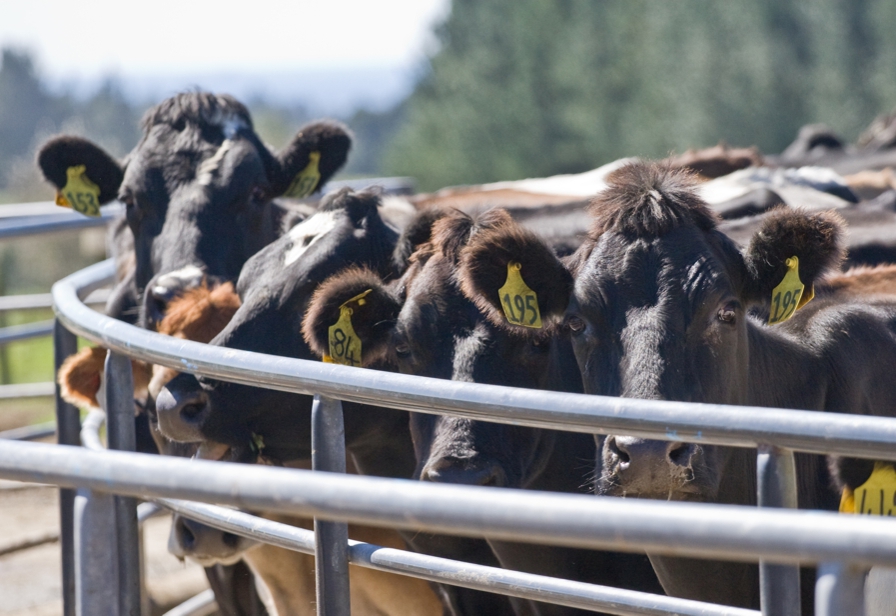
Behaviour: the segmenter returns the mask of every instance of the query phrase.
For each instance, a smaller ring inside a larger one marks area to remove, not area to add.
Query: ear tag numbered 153
[[[896,468],[890,463],[875,462],[873,471],[868,480],[853,492],[848,488],[844,489],[840,506],[840,513],[850,513],[893,517],[896,513]]]
[[[362,366],[362,344],[353,327],[351,320],[353,309],[349,306],[354,303],[362,307],[366,302],[365,297],[372,291],[369,289],[340,305],[340,315],[336,323],[328,328],[329,355],[323,357],[324,362],[358,367]]]
[[[99,199],[100,189],[85,175],[86,165],[78,165],[67,168],[67,182],[64,188],[57,192],[55,203],[60,206],[69,207],[82,214],[94,217],[100,217]]]
[[[321,152],[316,151],[309,153],[309,162],[307,166],[297,174],[283,196],[300,199],[307,197],[313,193],[317,187],[321,177],[319,169],[319,164],[321,156]]]
[[[799,261],[797,256],[786,259],[787,271],[782,281],[772,291],[770,311],[768,324],[772,325],[783,322],[792,317],[796,310],[802,307],[814,297],[814,288],[810,287],[809,292],[805,293],[805,287],[799,277]]]
[[[517,262],[509,262],[507,266],[507,277],[505,282],[498,292],[505,317],[507,321],[513,324],[536,329],[543,327],[536,293],[526,285],[520,273],[521,264]]]

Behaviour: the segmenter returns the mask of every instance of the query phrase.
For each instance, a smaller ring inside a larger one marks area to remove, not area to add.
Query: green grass
[[[0,362],[6,363],[4,373],[8,374],[10,383],[22,383],[46,381],[53,381],[53,348],[51,335],[12,343],[0,350]],[[5,314],[5,325],[10,326],[51,319],[54,317],[51,309],[34,310],[10,312]]]

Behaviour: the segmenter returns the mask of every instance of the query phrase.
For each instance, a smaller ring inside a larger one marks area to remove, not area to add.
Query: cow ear
[[[376,273],[363,268],[352,268],[328,279],[314,292],[303,322],[303,335],[312,351],[320,357],[331,356],[329,329],[342,318],[341,306],[347,305],[351,310],[350,318],[351,326],[361,343],[361,366],[368,366],[384,356],[387,349],[390,331],[401,309],[401,303],[390,291]]]
[[[752,239],[744,257],[747,270],[747,278],[744,290],[744,299],[751,304],[769,305],[772,300],[772,292],[784,279],[790,269],[796,266],[799,279],[805,287],[802,298],[810,298],[813,285],[827,272],[838,268],[844,256],[842,238],[845,224],[842,218],[833,211],[812,213],[792,208],[779,208],[771,212]],[[791,257],[797,257],[797,262],[792,261]]]
[[[61,395],[65,401],[79,408],[100,408],[97,396],[101,384],[107,350],[101,347],[83,348],[77,353],[68,357],[60,368],[57,377]]]
[[[432,237],[432,228],[435,222],[448,215],[450,210],[434,207],[419,211],[401,233],[393,253],[393,262],[397,272],[403,272],[407,269],[411,255],[422,245],[430,241]]]
[[[548,245],[534,234],[509,220],[508,224],[476,232],[461,253],[461,263],[458,275],[462,290],[496,326],[509,328],[521,332],[533,333],[539,331],[512,322],[504,312],[499,291],[518,275],[526,286],[535,294],[542,319],[555,318],[563,314],[566,309],[573,286],[572,275]]]
[[[122,166],[98,146],[83,138],[71,136],[60,136],[52,139],[43,145],[38,153],[37,162],[45,178],[61,192],[68,182],[68,169],[84,165],[83,176],[99,188],[98,200],[100,204],[108,203],[117,197],[124,173]]]
[[[352,141],[351,132],[343,125],[334,121],[318,121],[305,126],[297,133],[292,142],[278,154],[279,171],[274,178],[270,178],[272,195],[299,198],[304,198],[319,190],[345,163]]]

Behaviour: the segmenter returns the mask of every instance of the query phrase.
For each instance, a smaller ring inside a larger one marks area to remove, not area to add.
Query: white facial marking
[[[336,212],[318,212],[308,219],[292,228],[287,234],[293,241],[291,246],[286,252],[284,258],[284,266],[288,266],[297,260],[312,244],[335,228],[337,221]]]
[[[189,265],[177,270],[173,271],[158,278],[153,287],[153,293],[158,296],[164,296],[172,291],[192,288],[198,286],[201,282],[204,276],[203,270],[194,265]]]
[[[201,163],[197,171],[197,179],[200,184],[206,186],[212,183],[216,172],[230,148],[232,147],[234,142],[229,139],[225,139],[215,154]]]

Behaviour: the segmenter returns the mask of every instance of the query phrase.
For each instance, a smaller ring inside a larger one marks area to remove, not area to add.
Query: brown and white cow
[[[315,598],[314,557],[309,555],[249,540],[175,515],[169,545],[171,552],[181,558],[189,557],[209,569],[221,564],[235,565],[241,560],[248,564],[267,591],[268,609],[272,615],[312,615],[316,613]],[[441,614],[441,604],[427,583],[421,580],[358,567],[351,567],[351,604],[355,613],[388,616]],[[204,284],[188,290],[171,301],[159,325],[159,333],[197,342],[208,342],[225,327],[241,304],[231,282],[211,288]],[[97,393],[102,379],[106,350],[100,347],[86,348],[67,359],[57,376],[65,399],[78,406],[98,407]],[[160,433],[152,404],[153,397],[178,371],[169,368],[134,362],[135,399],[146,399],[147,389],[150,393],[147,406],[153,436],[160,451],[169,455],[193,456],[199,445],[171,442]],[[404,542],[394,530],[351,525],[350,538],[391,548],[404,549]],[[301,528],[312,529],[312,519],[267,513],[266,518]]]
[[[780,210],[768,216],[744,253],[718,229],[717,218],[696,194],[691,176],[654,163],[634,163],[608,178],[610,187],[596,197],[592,205],[593,225],[588,239],[571,260],[572,288],[553,282],[540,286],[537,272],[558,265],[534,261],[532,244],[515,242],[510,236],[474,238],[464,252],[462,276],[466,290],[498,321],[503,320],[498,293],[511,260],[522,264],[521,274],[537,293],[557,297],[562,308],[546,316],[561,319],[571,338],[586,393],[638,398],[767,406],[888,416],[896,402],[896,385],[888,373],[896,358],[896,303],[888,296],[819,298],[801,308],[787,321],[771,326],[747,314],[751,307],[771,312],[773,298],[788,271],[797,267],[807,296],[813,285],[842,259],[840,218],[833,214]],[[603,494],[755,505],[755,453],[749,450],[612,436],[598,438],[597,490]],[[759,606],[756,566],[654,556],[650,559],[669,594],[736,605]],[[818,457],[798,455],[801,508],[837,508],[836,495],[820,488],[827,483]],[[804,583],[803,610],[811,614],[811,586]]]

